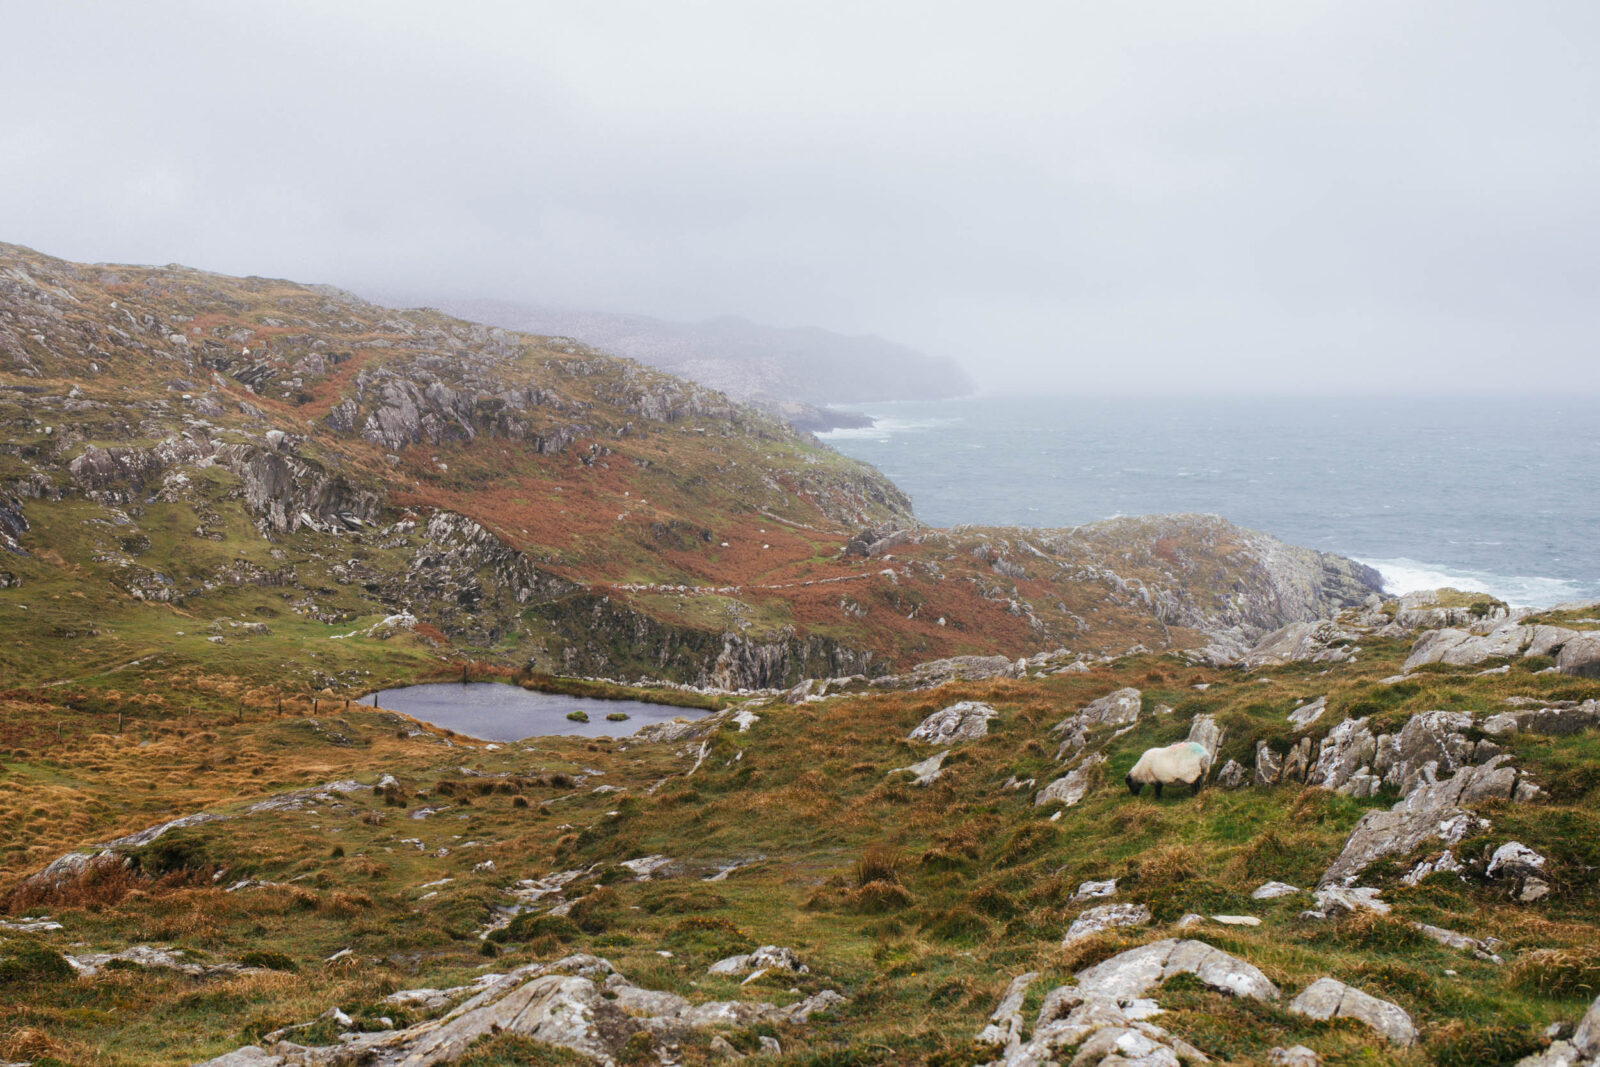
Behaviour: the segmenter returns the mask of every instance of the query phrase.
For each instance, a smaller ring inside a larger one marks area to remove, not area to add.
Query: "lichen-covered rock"
[[[1235,760],[1229,759],[1220,769],[1217,773],[1215,781],[1219,787],[1229,790],[1237,789],[1246,784],[1246,769]]]
[[[1111,929],[1148,925],[1152,920],[1152,914],[1147,905],[1120,903],[1092,907],[1082,912],[1073,922],[1064,936],[1061,945],[1065,947],[1090,936]]]
[[[1316,762],[1309,773],[1308,782],[1326,789],[1338,790],[1362,767],[1369,764],[1376,752],[1376,739],[1367,725],[1368,719],[1345,719],[1334,727],[1320,745]]]
[[[960,742],[976,740],[987,735],[990,720],[998,716],[998,712],[987,704],[975,701],[962,701],[931,714],[908,735],[907,740],[932,745],[946,746]]]
[[[1296,707],[1287,716],[1289,723],[1299,730],[1304,730],[1317,720],[1325,711],[1327,707],[1326,696],[1320,696],[1314,700]]]
[[[1090,731],[1101,726],[1127,726],[1137,721],[1142,705],[1142,694],[1137,688],[1127,687],[1115,691],[1093,701],[1057,724],[1051,731],[1051,736],[1060,736],[1062,740],[1056,759],[1066,759],[1078,752],[1087,744]]]
[[[1075,768],[1062,777],[1051,782],[1035,795],[1035,807],[1057,802],[1065,807],[1074,806],[1082,800],[1093,783],[1096,769],[1107,762],[1106,757],[1098,752],[1092,752]]]
[[[1121,1000],[1131,1000],[1142,996],[1152,988],[1180,973],[1191,973],[1203,983],[1221,991],[1260,1000],[1276,1000],[1280,995],[1278,989],[1254,966],[1204,942],[1191,939],[1166,939],[1126,951],[1077,973],[1078,989],[1083,996],[1100,996]]]
[[[1350,1018],[1364,1023],[1382,1035],[1393,1044],[1407,1047],[1416,1040],[1416,1030],[1408,1013],[1391,1002],[1379,999],[1330,977],[1323,977],[1314,982],[1290,1003],[1288,1011],[1318,1020],[1337,1018]]]

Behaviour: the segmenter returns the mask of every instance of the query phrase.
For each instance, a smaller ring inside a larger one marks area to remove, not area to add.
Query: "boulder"
[[[1492,950],[1501,944],[1498,939],[1488,938],[1481,940],[1471,938],[1457,932],[1419,922],[1411,922],[1411,927],[1434,941],[1447,946],[1470,952],[1477,958],[1499,965],[1504,960]]]
[[[1270,748],[1265,740],[1257,742],[1256,751],[1254,780],[1257,785],[1273,785],[1278,781],[1282,766],[1281,758]]]
[[[999,715],[990,705],[974,701],[964,701],[949,706],[930,715],[908,735],[907,740],[932,745],[946,746],[983,737],[987,734],[989,721]]]
[[[1224,992],[1260,1000],[1277,1000],[1279,990],[1254,966],[1204,942],[1192,939],[1166,939],[1126,951],[1079,972],[1077,990],[1085,997],[1101,996],[1124,1001],[1141,997],[1152,988],[1180,973],[1191,973],[1203,983]]]
[[[1056,758],[1065,759],[1082,749],[1087,742],[1090,731],[1099,726],[1117,727],[1130,725],[1136,722],[1142,706],[1142,694],[1137,688],[1128,687],[1115,691],[1097,699],[1061,721],[1051,731],[1051,736],[1061,736],[1062,742]]]
[[[1313,1050],[1303,1045],[1295,1045],[1287,1048],[1275,1047],[1267,1053],[1267,1062],[1274,1067],[1320,1067],[1323,1061],[1320,1055]]]
[[[1146,905],[1122,903],[1096,906],[1085,910],[1073,921],[1060,944],[1065,947],[1078,941],[1109,929],[1148,925],[1152,920],[1152,913]]]
[[[1027,972],[1013,979],[985,1027],[977,1034],[976,1039],[979,1043],[1001,1045],[1010,1050],[1020,1045],[1024,1030],[1022,1008],[1027,990],[1033,981],[1039,977],[1039,972]]]
[[[908,766],[893,769],[889,773],[905,772],[914,775],[914,785],[925,786],[930,784],[942,775],[942,763],[950,753],[946,750]]]
[[[1558,670],[1566,674],[1588,678],[1600,678],[1600,632],[1588,631],[1580,633],[1566,641],[1560,651],[1556,665]]]
[[[796,974],[809,974],[809,968],[801,962],[791,948],[765,944],[751,953],[729,957],[712,964],[708,969],[708,974],[719,975],[735,975],[749,973],[753,971],[782,969]]]
[[[1192,721],[1190,730],[1185,742],[1198,744],[1207,751],[1205,763],[1208,769],[1213,763],[1222,738],[1222,731],[1214,716],[1207,714],[1197,715]]]
[[[1249,651],[1239,658],[1236,665],[1246,670],[1295,662],[1315,662],[1324,663],[1343,662],[1351,659],[1357,649],[1352,645],[1357,635],[1346,631],[1330,620],[1318,620],[1291,623],[1262,637]]]
[[[1064,807],[1071,807],[1080,802],[1092,784],[1094,769],[1108,762],[1102,753],[1094,752],[1086,756],[1080,765],[1062,777],[1053,781],[1035,796],[1035,807],[1057,802]]]
[[[1219,787],[1230,790],[1239,788],[1246,784],[1246,769],[1234,759],[1229,759],[1218,771],[1215,780]]]
[[[1409,1014],[1397,1005],[1375,997],[1330,977],[1323,977],[1314,982],[1290,1003],[1287,1010],[1319,1021],[1337,1018],[1351,1018],[1366,1024],[1395,1045],[1409,1046],[1416,1041],[1416,1031]]]
[[[1298,888],[1286,883],[1275,881],[1268,881],[1255,889],[1251,894],[1253,899],[1272,899],[1301,892]]]
[[[1086,881],[1080,884],[1071,899],[1075,901],[1088,899],[1103,898],[1114,896],[1117,890],[1117,879],[1112,879],[1096,881]]]

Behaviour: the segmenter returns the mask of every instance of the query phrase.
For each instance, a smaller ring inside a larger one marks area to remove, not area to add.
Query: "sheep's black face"
[[[1125,777],[1125,781],[1132,795],[1139,796],[1141,789],[1141,784],[1135,781],[1130,774]]]

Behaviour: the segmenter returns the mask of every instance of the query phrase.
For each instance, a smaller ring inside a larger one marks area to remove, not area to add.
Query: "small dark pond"
[[[635,701],[594,699],[530,691],[514,685],[495,683],[436,683],[379,691],[376,695],[376,705],[471,737],[503,743],[533,736],[568,735],[624,737],[643,726],[682,718],[697,719],[709,713],[704,710]],[[588,713],[589,723],[568,720],[567,713],[577,710]],[[627,714],[625,721],[607,721],[607,714]],[[369,706],[375,702],[371,693],[361,701]]]

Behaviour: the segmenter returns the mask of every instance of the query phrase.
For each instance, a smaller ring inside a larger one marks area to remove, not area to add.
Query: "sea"
[[[1030,395],[989,394],[949,400],[852,405],[875,420],[871,428],[835,430],[818,436],[839,451],[872,464],[912,496],[918,518],[936,527],[965,524],[1061,527],[1125,515],[1186,512],[1215,514],[1297,545],[1338,553],[1376,567],[1391,595],[1446,586],[1485,591],[1517,607],[1546,607],[1563,602],[1600,600],[1600,396],[1337,397]]]

